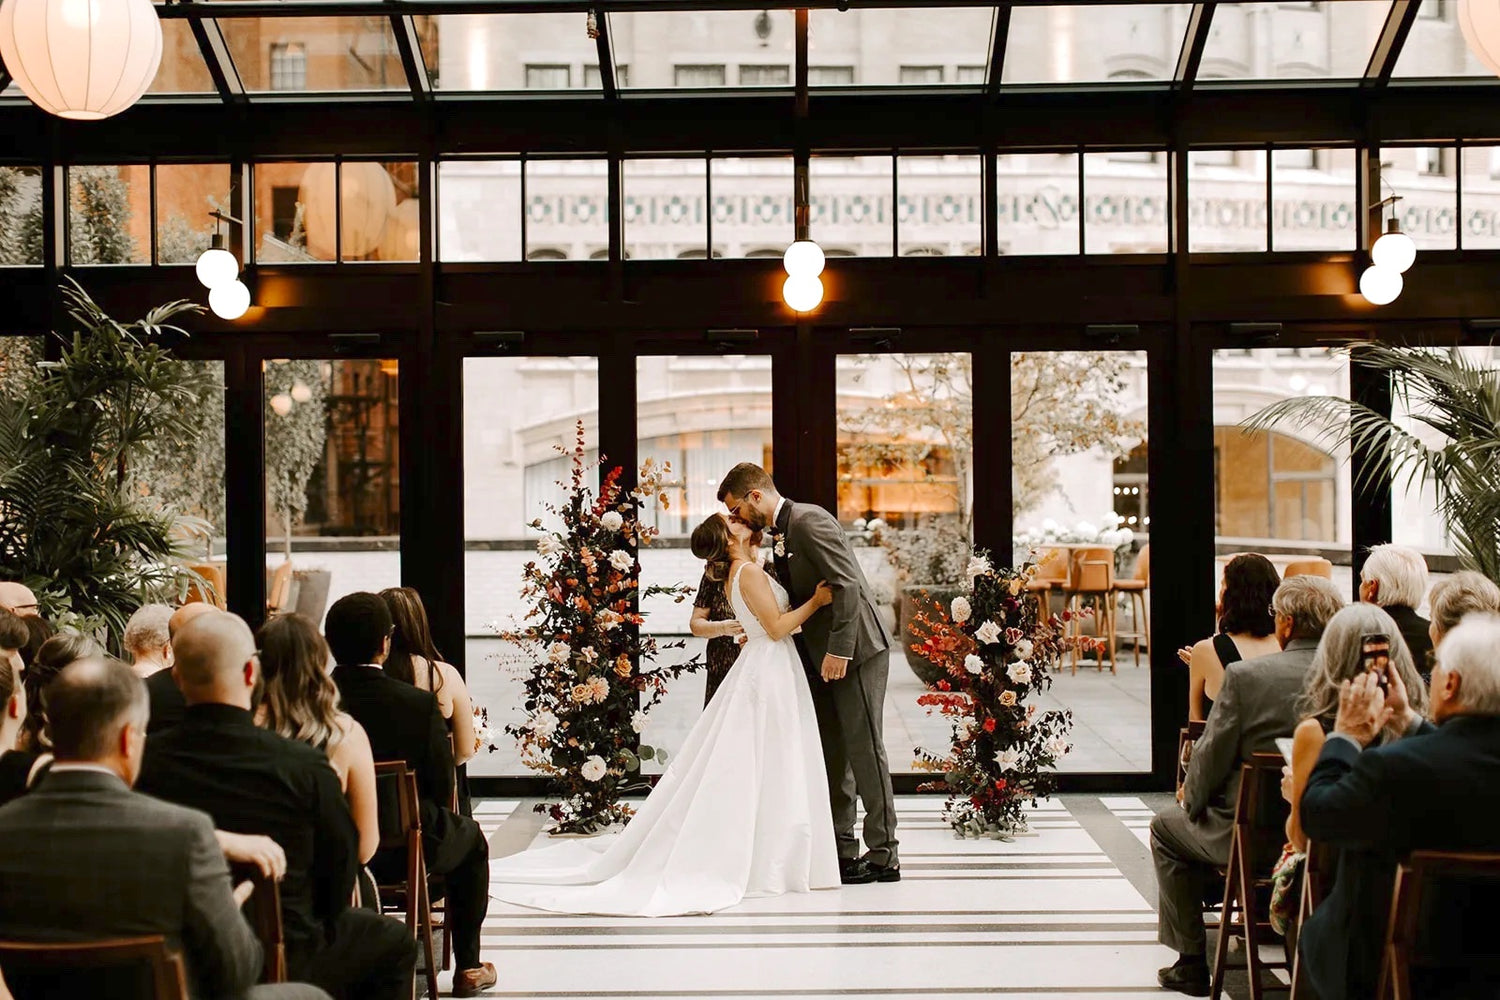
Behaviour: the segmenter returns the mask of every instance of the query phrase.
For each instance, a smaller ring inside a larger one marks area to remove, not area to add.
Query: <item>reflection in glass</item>
[[[323,92],[407,90],[409,86],[388,17],[259,18],[218,19],[235,66],[247,92]]]
[[[400,515],[398,365],[395,360],[274,360],[264,363],[268,599],[274,609],[294,610],[320,622],[328,605],[354,591],[374,591],[399,584]]]
[[[1076,153],[1029,153],[997,155],[998,227],[1000,252],[1005,255],[1030,254],[1076,254],[1080,252],[1078,184],[1079,161]]]
[[[150,263],[151,227],[150,167],[142,165],[70,167],[67,172],[69,191],[68,220],[68,261],[74,265],[141,264]]]
[[[182,264],[195,263],[199,255],[208,248],[215,229],[215,221],[209,213],[217,210],[229,213],[230,170],[228,164],[160,164],[156,167],[157,259],[162,264]]]
[[[828,256],[889,256],[893,254],[894,188],[893,159],[889,156],[815,156],[811,157],[809,167],[810,218],[812,237],[821,244]]]
[[[1113,78],[1126,66],[1130,72],[1129,79],[1170,80],[1185,34],[1189,4],[1135,3],[1098,6],[1018,6],[1012,11],[1003,70],[1003,82],[1021,84],[1096,82]]]
[[[534,557],[539,533],[528,526],[534,518],[555,526],[557,522],[545,507],[565,501],[566,488],[557,484],[570,476],[569,458],[557,450],[574,447],[576,420],[584,420],[587,461],[597,459],[598,425],[597,360],[591,357],[473,357],[464,359],[464,448],[466,681],[476,705],[486,707],[498,750],[478,755],[469,765],[471,775],[530,775],[520,763],[513,740],[503,736],[501,727],[522,718],[523,680],[504,658],[516,651],[494,636],[499,629],[513,626],[526,607],[521,595],[523,566]]]
[[[702,159],[626,159],[622,166],[625,253],[636,259],[676,259],[694,250],[700,256],[706,255],[708,234],[706,161]]]
[[[296,263],[334,260],[337,253],[346,261],[410,261],[419,258],[419,193],[415,163],[409,162],[346,161],[340,165],[326,160],[317,163],[259,162],[254,165],[256,258],[259,262]]]

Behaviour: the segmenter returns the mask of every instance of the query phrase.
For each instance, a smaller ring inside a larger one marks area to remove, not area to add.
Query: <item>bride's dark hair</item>
[[[690,548],[694,556],[705,561],[707,578],[716,583],[722,583],[727,580],[732,559],[730,553],[731,537],[727,521],[721,515],[713,514],[693,530],[690,539]]]

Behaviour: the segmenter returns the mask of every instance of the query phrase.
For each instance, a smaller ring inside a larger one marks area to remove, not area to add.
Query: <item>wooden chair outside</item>
[[[260,982],[266,984],[283,983],[287,981],[287,962],[279,884],[275,879],[264,876],[255,865],[235,864],[232,868],[234,882],[250,881],[255,889],[242,909],[263,948],[263,970]]]
[[[1215,1000],[1222,995],[1226,970],[1243,967],[1248,973],[1251,1000],[1261,1000],[1266,992],[1289,992],[1290,986],[1263,982],[1263,972],[1279,969],[1290,971],[1287,961],[1268,961],[1259,953],[1263,934],[1272,933],[1268,915],[1271,874],[1285,841],[1285,825],[1289,808],[1281,797],[1280,788],[1284,758],[1279,754],[1256,754],[1243,764],[1209,996]],[[1228,961],[1229,941],[1234,936],[1244,940],[1245,965],[1230,965]]]
[[[1148,542],[1136,555],[1131,578],[1114,580],[1114,590],[1119,594],[1124,594],[1130,605],[1132,631],[1121,632],[1116,629],[1115,639],[1131,638],[1135,665],[1139,668],[1143,644],[1149,655],[1150,641],[1150,625],[1148,600],[1150,546]]]
[[[1115,658],[1114,563],[1114,550],[1104,546],[1074,549],[1070,557],[1069,578],[1064,591],[1068,595],[1070,616],[1068,632],[1077,641],[1083,637],[1081,613],[1084,599],[1093,599],[1095,611],[1095,634],[1100,641],[1106,644],[1111,672],[1117,673]],[[1076,641],[1070,653],[1072,672],[1076,675],[1079,656]],[[1104,654],[1098,653],[1098,669],[1102,672],[1104,664]]]
[[[1329,560],[1322,558],[1315,558],[1311,559],[1298,560],[1288,563],[1283,572],[1283,580],[1302,575],[1320,576],[1326,579],[1332,579],[1332,564]]]
[[[408,927],[423,946],[429,1000],[438,1000],[438,972],[434,958],[432,915],[423,848],[419,805],[415,776],[402,761],[376,763],[377,803],[380,831],[379,851],[403,851],[407,861],[404,880],[377,884],[382,912],[403,912]]]
[[[1412,972],[1424,969],[1463,970],[1482,973],[1500,983],[1500,943],[1495,943],[1492,928],[1481,914],[1494,912],[1493,902],[1500,897],[1500,853],[1457,853],[1418,851],[1398,867],[1384,946],[1377,999],[1382,1000],[1413,1000]],[[1451,923],[1472,926],[1472,933],[1453,935],[1436,930],[1434,916],[1446,909],[1456,918]],[[1466,895],[1462,901],[1445,900],[1445,892],[1459,886],[1471,890],[1483,886],[1484,905],[1466,905],[1475,901]],[[1461,994],[1465,997],[1479,995],[1468,988]]]
[[[293,609],[294,596],[292,592],[294,580],[292,563],[284,560],[270,575],[267,590],[267,610],[269,614],[283,613]]]
[[[190,564],[187,568],[196,573],[207,583],[209,589],[205,590],[203,586],[196,582],[190,584],[183,603],[203,602],[211,604],[224,611],[227,607],[225,597],[227,593],[225,567],[223,563]]]
[[[16,1000],[55,1000],[60,997],[85,996],[102,1000],[189,1000],[182,957],[168,950],[164,937],[158,935],[81,943],[47,944],[0,941],[0,969],[4,969],[5,981]]]
[[[1043,618],[1049,617],[1052,592],[1062,592],[1066,588],[1070,566],[1069,551],[1062,547],[1036,550],[1032,555],[1039,571],[1027,582],[1026,592],[1038,601],[1038,610]]]

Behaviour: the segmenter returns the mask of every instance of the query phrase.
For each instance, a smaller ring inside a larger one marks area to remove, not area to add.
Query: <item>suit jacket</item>
[[[323,751],[256,726],[250,712],[227,704],[201,704],[188,707],[179,725],[149,738],[137,788],[147,794],[209,813],[218,829],[236,833],[266,835],[283,847],[288,867],[280,888],[284,927],[289,950],[308,951],[325,947],[333,921],[347,909],[359,867],[358,834],[337,776]]]
[[[811,598],[819,581],[826,580],[835,591],[832,604],[815,612],[803,626],[801,646],[810,660],[808,669],[817,671],[825,654],[846,657],[853,668],[888,650],[889,640],[877,614],[868,583],[840,524],[833,515],[819,506],[788,501],[782,505],[775,525],[779,537],[772,541],[773,558],[779,579],[787,589],[795,606]]]
[[[1429,631],[1430,623],[1428,619],[1421,617],[1413,608],[1397,605],[1384,608],[1396,624],[1412,657],[1416,670],[1426,679],[1430,674],[1430,669],[1427,664],[1427,657],[1433,648]]]
[[[1320,1000],[1358,1000],[1375,995],[1381,949],[1389,912],[1396,863],[1415,850],[1500,851],[1500,728],[1500,717],[1459,716],[1438,727],[1424,725],[1417,734],[1362,752],[1344,738],[1330,738],[1325,744],[1299,804],[1302,825],[1310,839],[1340,850],[1334,888],[1301,929],[1299,943],[1305,966]],[[1460,950],[1477,934],[1492,938],[1491,924],[1474,917],[1488,908],[1458,904],[1436,908],[1429,928],[1436,940]],[[1483,942],[1483,953],[1494,954],[1493,941]]]
[[[150,675],[145,682],[148,694],[150,712],[147,730],[149,736],[169,729],[180,723],[187,707],[185,699],[170,669],[162,669]]]
[[[1205,843],[1220,856],[1227,859],[1243,763],[1254,753],[1277,753],[1275,738],[1291,736],[1299,720],[1297,703],[1318,645],[1316,640],[1294,639],[1279,653],[1233,663],[1226,667],[1223,683],[1203,733],[1192,754],[1184,785],[1184,805]]]
[[[237,997],[257,981],[262,967],[262,949],[233,898],[229,872],[208,815],[132,792],[118,777],[93,771],[51,772],[31,792],[0,810],[0,938],[48,942],[78,942],[123,936],[161,935],[185,957],[192,996],[199,998]]]
[[[455,783],[455,768],[448,739],[448,733],[435,695],[387,675],[381,668],[371,665],[337,666],[332,676],[339,690],[342,708],[365,728],[376,762],[404,761],[417,777],[424,841],[432,850],[452,833],[456,816],[448,808]]]

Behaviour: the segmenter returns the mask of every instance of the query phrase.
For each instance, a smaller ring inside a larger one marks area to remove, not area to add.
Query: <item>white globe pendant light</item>
[[[1457,18],[1464,38],[1471,52],[1493,73],[1500,77],[1500,0],[1459,0],[1457,7]]]
[[[210,248],[204,251],[197,260],[195,271],[198,280],[210,290],[236,280],[239,272],[239,262],[224,246],[224,241],[221,235],[215,234],[212,239]]]
[[[163,31],[150,0],[0,0],[0,57],[16,83],[31,101],[50,114],[69,119],[98,120],[118,114],[133,105],[153,82],[163,51]]]
[[[815,275],[800,275],[792,274],[785,280],[783,287],[783,299],[792,310],[800,313],[812,311],[822,302],[824,291],[821,280]]]
[[[1402,293],[1404,283],[1400,272],[1391,268],[1373,264],[1365,270],[1361,276],[1359,283],[1360,292],[1371,304],[1381,306],[1391,303]]]
[[[815,277],[823,272],[826,261],[825,254],[816,242],[803,238],[790,244],[784,254],[784,267],[788,275],[795,276],[803,275]]]
[[[1411,267],[1415,260],[1417,249],[1414,241],[1400,230],[1398,221],[1393,218],[1389,223],[1387,231],[1376,241],[1371,249],[1371,258],[1373,263],[1378,266],[1391,269],[1399,273],[1404,273]]]
[[[215,315],[226,320],[234,320],[243,316],[250,306],[251,298],[248,288],[239,279],[211,288],[209,295],[209,307]]]

